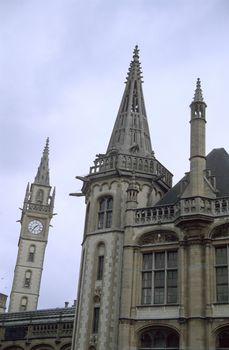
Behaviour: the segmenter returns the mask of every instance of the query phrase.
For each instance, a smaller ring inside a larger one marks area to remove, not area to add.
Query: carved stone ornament
[[[178,241],[178,239],[176,235],[172,232],[158,231],[156,232],[151,232],[144,235],[140,238],[139,243],[140,245],[157,244],[168,242],[174,242]]]
[[[215,238],[229,238],[229,224],[225,224],[223,225],[219,225],[221,226],[217,227],[213,230],[212,236],[213,240]]]
[[[93,349],[93,346],[95,350],[97,343],[97,335],[93,334],[90,336],[89,342],[90,348],[88,349]]]
[[[94,295],[94,301],[95,303],[99,303],[101,298],[101,288],[102,287],[98,286],[95,288]]]

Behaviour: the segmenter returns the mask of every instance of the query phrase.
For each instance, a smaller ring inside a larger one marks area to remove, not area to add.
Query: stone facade
[[[126,86],[106,154],[98,154],[88,176],[78,178],[83,181],[82,193],[85,197],[87,206],[85,230],[82,248],[82,258],[75,327],[73,333],[72,350],[144,350],[148,349],[197,350],[229,349],[229,292],[228,288],[229,242],[229,156],[224,149],[214,150],[206,157],[205,148],[206,104],[203,98],[200,81],[198,78],[194,98],[190,106],[191,110],[190,170],[178,184],[172,187],[172,175],[156,158],[152,150],[144,102],[138,49],[136,46],[127,78]]]
[[[85,196],[86,214],[76,308],[4,313],[0,314],[0,350],[71,350],[84,350],[229,350],[229,156],[224,149],[215,149],[206,156],[205,149],[206,104],[203,97],[199,78],[191,107],[190,169],[177,185],[172,187],[172,174],[158,161],[152,149],[142,88],[142,77],[138,50],[136,46],[127,77],[125,89],[106,154],[98,154],[87,176],[77,178],[83,182],[82,191],[71,195]],[[33,220],[50,220],[53,207],[53,198],[47,213],[45,203],[35,203],[33,199],[37,189],[44,185],[49,188],[46,158],[42,160],[46,172],[38,171],[31,191],[27,190],[26,194],[19,255],[25,256],[29,242],[23,240],[29,223],[28,214],[32,211]],[[16,273],[12,292],[16,293],[17,278]],[[5,297],[3,296],[0,310],[4,312]],[[43,264],[42,255],[39,267]],[[44,239],[38,244],[45,244]]]

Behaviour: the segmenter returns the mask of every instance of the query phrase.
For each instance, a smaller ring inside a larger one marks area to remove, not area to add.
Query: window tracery
[[[106,228],[110,228],[112,224],[112,216],[113,204],[113,200],[111,196],[107,196],[109,197],[104,197],[100,199],[99,203],[98,220],[98,229]]]

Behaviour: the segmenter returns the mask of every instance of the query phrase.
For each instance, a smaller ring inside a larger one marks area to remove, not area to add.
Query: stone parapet
[[[153,157],[152,158],[136,156],[137,155],[129,155],[117,153],[112,153],[107,155],[100,155],[95,159],[94,164],[90,169],[90,174],[95,174],[107,172],[114,170],[124,170],[139,173],[143,173],[152,175],[164,182],[170,189],[172,185],[172,175],[158,160]]]
[[[135,224],[147,225],[148,224],[156,224],[172,222],[183,216],[202,215],[215,218],[229,215],[229,197],[214,199],[202,197],[192,197],[190,198],[183,198],[178,201],[173,205],[164,205],[145,208],[135,210]]]

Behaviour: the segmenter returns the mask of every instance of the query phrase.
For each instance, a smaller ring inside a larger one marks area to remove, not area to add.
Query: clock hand
[[[38,224],[34,226],[32,231],[34,231],[36,228],[37,226],[38,228]]]

